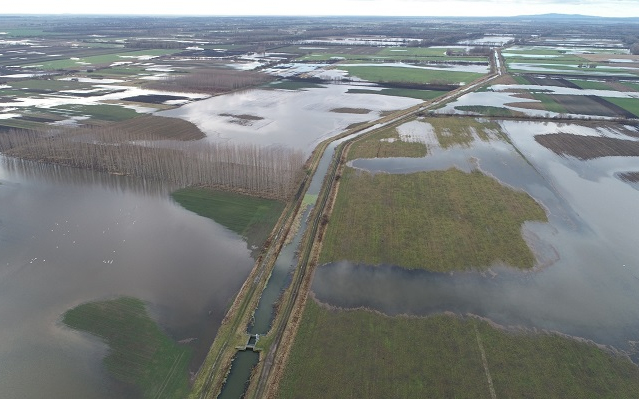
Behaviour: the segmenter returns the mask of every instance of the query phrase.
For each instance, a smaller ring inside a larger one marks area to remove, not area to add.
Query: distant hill
[[[568,20],[598,22],[596,21],[608,22],[617,20],[626,22],[631,21],[639,21],[639,17],[605,17],[588,15],[576,14],[568,14],[549,13],[545,14],[524,15],[509,17],[514,19],[537,20]]]

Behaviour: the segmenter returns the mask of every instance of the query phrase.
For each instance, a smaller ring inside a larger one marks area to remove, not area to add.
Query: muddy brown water
[[[131,392],[115,382],[104,369],[102,359],[107,351],[106,345],[94,337],[68,329],[60,321],[64,312],[83,302],[105,299],[121,295],[137,297],[147,302],[152,315],[175,340],[198,338],[191,344],[196,352],[191,368],[195,371],[204,357],[226,310],[253,266],[253,260],[246,243],[236,234],[208,219],[200,217],[178,206],[169,197],[170,188],[150,182],[62,167],[0,159],[0,359],[0,396],[10,398],[101,398],[130,397]]]
[[[549,123],[502,121],[503,129],[525,159],[506,141],[477,142],[470,148],[456,147],[445,150],[436,148],[426,158],[365,159],[352,161],[354,167],[378,173],[408,173],[423,170],[440,170],[455,167],[468,171],[477,167],[515,189],[526,191],[548,210],[549,223],[526,223],[521,230],[538,258],[536,269],[525,272],[495,264],[491,273],[459,272],[449,274],[405,270],[393,265],[366,266],[345,262],[337,262],[319,267],[315,273],[312,289],[317,299],[328,304],[345,308],[368,307],[389,314],[427,315],[447,311],[460,314],[473,313],[503,325],[552,330],[584,338],[630,352],[630,341],[639,341],[639,236],[635,233],[639,222],[639,189],[619,178],[619,172],[638,169],[637,157],[606,157],[585,161],[572,157],[559,156],[535,141],[535,135],[556,133],[568,130],[574,134],[595,135],[615,135],[615,129],[602,127],[597,129],[574,125],[566,126]]]

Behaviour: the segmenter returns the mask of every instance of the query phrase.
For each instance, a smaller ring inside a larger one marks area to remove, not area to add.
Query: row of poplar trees
[[[267,198],[286,199],[292,194],[299,184],[303,174],[304,152],[276,146],[262,147],[251,144],[219,143],[196,141],[141,141],[131,133],[130,140],[126,132],[117,132],[117,141],[102,135],[91,135],[91,128],[76,128],[59,131],[37,131],[11,130],[0,133],[0,151],[6,155],[36,161],[48,162],[124,175],[128,175],[171,182],[183,186],[208,186],[236,191]]]

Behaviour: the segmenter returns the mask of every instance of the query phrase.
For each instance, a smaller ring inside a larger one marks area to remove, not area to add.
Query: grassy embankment
[[[189,383],[188,366],[192,351],[187,347],[178,345],[159,329],[157,325],[149,316],[143,302],[134,298],[122,297],[112,300],[82,304],[66,312],[63,318],[65,324],[74,329],[87,332],[102,338],[110,347],[109,355],[104,359],[105,366],[117,380],[134,385],[141,393],[144,398],[185,398],[189,391]]]
[[[265,199],[227,192],[202,188],[184,188],[171,193],[172,198],[183,207],[197,214],[211,219],[245,238],[249,244],[260,248],[270,233],[281,214],[284,208],[284,204],[278,201]]]
[[[479,319],[440,315],[425,318],[391,317],[364,310],[341,311],[325,309],[311,299],[307,304],[279,392],[279,398],[486,398],[491,398],[487,375],[490,375],[496,398],[634,398],[639,390],[639,369],[627,359],[612,355],[590,344],[549,333],[510,332],[496,328]]]

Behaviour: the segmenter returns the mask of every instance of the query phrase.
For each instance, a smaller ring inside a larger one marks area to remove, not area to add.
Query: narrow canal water
[[[60,320],[66,311],[82,303],[125,295],[140,298],[148,304],[152,316],[174,340],[196,339],[190,343],[195,353],[191,370],[196,371],[206,354],[228,307],[252,268],[254,261],[245,241],[236,234],[216,223],[186,210],[173,202],[169,195],[171,187],[152,182],[77,169],[9,159],[0,157],[0,362],[0,396],[8,398],[78,398],[103,399],[127,397],[132,393],[111,378],[101,361],[109,350],[101,340],[65,327]]]
[[[283,247],[276,261],[270,278],[263,292],[254,314],[253,321],[248,327],[248,333],[252,335],[257,334],[262,335],[268,333],[275,315],[275,307],[283,292],[291,282],[292,273],[297,265],[298,259],[297,250],[306,231],[308,217],[316,203],[314,203],[305,208],[300,226],[293,239]],[[253,370],[260,358],[243,354],[250,351],[239,351],[234,360],[228,377],[218,398],[223,399],[236,399],[242,397]],[[347,137],[333,141],[328,145],[321,158],[306,194],[312,196],[318,196],[337,146],[346,141],[377,128],[377,125]]]

